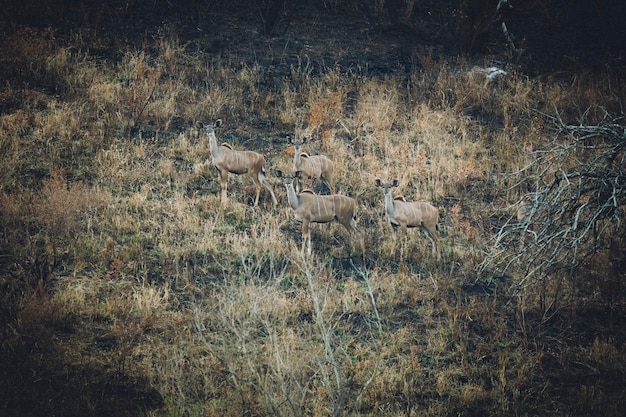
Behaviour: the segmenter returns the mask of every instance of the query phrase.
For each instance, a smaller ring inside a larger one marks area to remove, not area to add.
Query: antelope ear
[[[288,141],[288,143],[293,144],[293,138],[289,135],[286,137]]]
[[[302,177],[302,171],[296,171],[294,175],[295,177],[296,178],[301,179]]]
[[[376,179],[375,181],[375,185],[380,187],[381,185],[381,181],[380,179]]]
[[[283,176],[283,172],[280,170],[274,170],[275,175],[280,178],[284,177]]]
[[[399,182],[397,179],[394,179],[392,183],[393,186],[396,187],[398,186]]]
[[[204,128],[205,125],[204,124],[202,121],[196,121],[195,124],[196,127],[199,128]]]
[[[214,123],[214,127],[217,128],[221,126],[222,125],[222,121],[221,119],[217,119]]]

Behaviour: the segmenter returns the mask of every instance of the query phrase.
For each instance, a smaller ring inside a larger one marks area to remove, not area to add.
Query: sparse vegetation
[[[166,22],[125,45],[126,17],[137,16],[138,0],[98,8],[68,5],[49,11],[50,28],[31,27],[26,16],[42,2],[26,3],[8,37],[0,41],[3,82],[0,95],[0,415],[132,416],[476,416],[480,415],[621,416],[626,406],[626,260],[624,74],[607,68],[530,76],[517,66],[490,82],[481,71],[493,57],[454,59],[434,50],[413,51],[414,67],[382,74],[364,67],[341,67],[281,40],[282,53],[264,43],[273,64],[227,55],[215,33],[193,40]],[[350,245],[346,229],[322,224],[311,227],[312,255],[301,254],[302,233],[288,204],[283,181],[269,172],[293,170],[288,138],[307,128],[307,152],[326,155],[334,162],[333,185],[337,192],[357,200],[357,223],[366,252]],[[255,207],[255,184],[240,175],[229,177],[228,200],[223,202],[206,134],[197,128],[197,121],[224,120],[217,139],[264,155],[278,205],[264,192]],[[441,261],[431,254],[430,239],[411,230],[399,255],[385,215],[383,195],[375,185],[376,178],[399,179],[397,191],[409,201],[430,200],[440,211]],[[299,15],[283,1],[258,1],[250,14],[262,13],[265,33]],[[374,19],[414,25],[424,3],[407,1],[392,15]],[[195,0],[183,23],[198,26],[225,16]],[[323,1],[320,7],[335,18],[341,10],[379,13],[354,1]],[[169,1],[146,4],[147,20],[158,10],[172,12]],[[59,22],[72,12],[86,23],[69,30]],[[529,201],[527,216],[515,217],[520,202]],[[381,13],[398,2],[377,2]],[[120,28],[120,34],[106,31],[107,23]],[[477,28],[472,43],[475,48],[483,29]]]

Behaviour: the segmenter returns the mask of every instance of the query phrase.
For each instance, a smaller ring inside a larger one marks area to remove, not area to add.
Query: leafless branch
[[[520,220],[513,219],[503,227],[495,237],[491,250],[478,268],[481,273],[496,270],[506,274],[514,272],[520,275],[516,290],[563,273],[572,277],[578,268],[602,249],[607,237],[624,232],[624,207],[626,203],[626,126],[623,118],[611,118],[607,112],[597,124],[584,124],[587,114],[583,115],[578,125],[566,124],[558,113],[549,117],[555,128],[554,140],[545,148],[536,152],[534,160],[517,172],[512,174],[515,186],[531,183],[531,192],[525,197],[528,211]]]

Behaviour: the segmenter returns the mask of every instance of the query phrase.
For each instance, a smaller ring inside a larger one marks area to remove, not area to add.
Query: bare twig
[[[515,271],[522,277],[517,281],[516,291],[565,271],[567,275],[574,275],[578,267],[597,253],[603,246],[603,238],[623,232],[623,212],[626,201],[626,127],[622,119],[611,118],[606,112],[597,125],[586,124],[582,121],[577,125],[566,124],[558,113],[549,117],[555,128],[555,138],[545,149],[537,151],[534,160],[513,175],[515,187],[531,182],[533,191],[515,204],[526,204],[524,215],[507,223],[495,237],[491,250],[478,268],[481,273],[496,269],[504,273]]]

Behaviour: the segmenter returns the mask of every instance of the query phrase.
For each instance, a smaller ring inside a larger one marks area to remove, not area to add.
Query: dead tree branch
[[[532,184],[530,194],[524,197],[527,211],[523,219],[513,219],[497,233],[490,251],[479,267],[479,273],[499,273],[519,276],[514,291],[556,276],[574,277],[578,269],[607,245],[610,237],[623,235],[625,230],[624,213],[626,202],[626,125],[623,117],[613,119],[608,113],[596,124],[585,124],[586,113],[577,125],[566,124],[558,114],[549,117],[555,128],[554,140],[544,149],[537,151],[534,160],[511,176],[516,187],[526,183]]]

